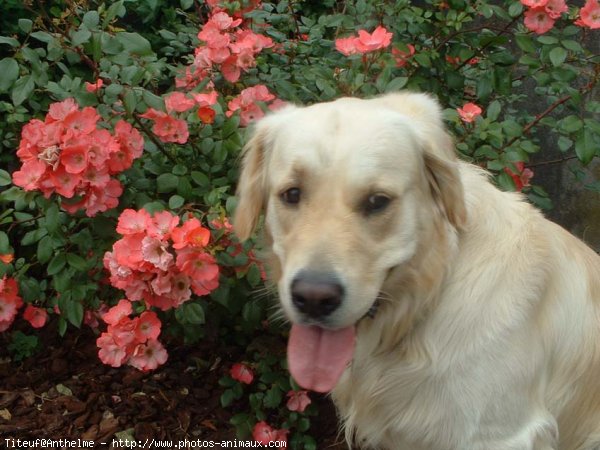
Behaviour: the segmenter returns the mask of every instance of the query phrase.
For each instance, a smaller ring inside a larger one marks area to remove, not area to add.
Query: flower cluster
[[[131,166],[134,159],[142,155],[144,140],[140,133],[128,123],[122,120],[116,123],[113,134],[97,125],[101,118],[93,107],[80,108],[71,97],[61,102],[51,104],[44,121],[33,119],[23,127],[17,155],[23,163],[21,169],[13,173],[13,183],[28,191],[39,190],[48,198],[54,193],[73,201],[62,201],[62,208],[71,213],[83,208],[88,216],[93,216],[100,212],[116,207],[123,189],[119,181],[112,177]]]
[[[113,245],[112,252],[107,252],[104,257],[104,265],[110,272],[110,282],[115,288],[123,289],[130,301],[144,301],[148,307],[154,306],[162,310],[167,310],[178,306],[190,299],[192,291],[198,296],[207,295],[219,286],[219,268],[215,259],[208,251],[210,231],[202,226],[198,219],[190,218],[180,226],[180,218],[167,211],[157,213],[152,216],[143,209],[137,211],[126,208],[118,219],[117,232],[124,236]]]
[[[363,54],[388,47],[390,45],[393,34],[389,32],[382,26],[378,26],[371,34],[364,30],[359,30],[357,36],[335,39],[335,48],[341,53],[347,56],[355,54]]]
[[[246,71],[256,65],[256,57],[263,49],[273,47],[274,43],[271,38],[255,33],[249,29],[238,28],[242,23],[242,19],[232,17],[222,10],[218,10],[218,12],[214,12],[198,34],[198,38],[202,43],[195,51],[194,62],[186,68],[184,75],[176,80],[176,86],[192,88],[211,76],[215,69],[219,70],[225,79],[232,83],[238,81],[241,75],[242,71]]]
[[[565,0],[521,0],[521,3],[528,8],[525,13],[524,25],[530,30],[538,34],[544,34],[553,28],[556,21],[560,18],[562,14],[568,12],[568,7]]]
[[[230,118],[236,111],[240,111],[240,126],[246,126],[253,121],[262,118],[265,114],[257,102],[261,102],[268,103],[270,109],[275,110],[285,105],[284,102],[276,98],[273,94],[269,92],[266,86],[262,85],[259,85],[243,89],[240,94],[228,102],[228,110],[225,115]]]
[[[8,277],[5,275],[0,281],[0,332],[6,331],[12,324],[19,309],[23,306],[23,302],[19,295],[17,281],[13,278]]]
[[[161,330],[161,322],[154,311],[145,311],[138,317],[133,318],[129,316],[133,313],[131,302],[126,299],[122,299],[106,313],[101,317],[108,326],[107,331],[102,333],[95,342],[99,348],[98,355],[102,362],[113,367],[119,367],[124,364],[130,365],[140,370],[145,371],[153,370],[165,363],[168,357],[166,350],[158,340]]]
[[[534,173],[531,169],[524,167],[524,163],[520,161],[520,162],[513,163],[518,173],[513,172],[510,168],[506,167],[505,166],[504,171],[513,179],[515,186],[516,190],[519,192],[525,187],[530,185],[529,181],[533,177]]]
[[[285,443],[284,446],[280,446],[277,448],[287,448],[287,436],[290,430],[284,429],[274,429],[264,421],[260,421],[254,426],[252,434],[254,440],[265,446],[272,442],[276,442]]]

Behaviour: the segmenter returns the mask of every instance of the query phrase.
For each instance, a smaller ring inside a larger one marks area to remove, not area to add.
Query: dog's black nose
[[[345,290],[336,276],[328,273],[315,272],[309,271],[302,271],[293,280],[291,286],[291,292],[292,302],[299,311],[311,317],[316,319],[324,317],[330,314],[340,306]]]

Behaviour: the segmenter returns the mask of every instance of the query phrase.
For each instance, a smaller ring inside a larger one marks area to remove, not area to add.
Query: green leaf
[[[91,30],[97,28],[97,27],[99,23],[99,15],[97,11],[93,10],[86,12],[83,17],[82,23],[86,27]]]
[[[578,117],[574,115],[571,115],[566,117],[560,121],[560,128],[566,132],[571,133],[578,131],[583,127],[583,121]]]
[[[54,247],[52,237],[48,236],[43,237],[38,243],[37,250],[37,257],[39,262],[43,264],[47,263],[53,255],[54,251]]]
[[[576,140],[575,145],[575,151],[578,158],[582,164],[586,165],[590,163],[596,154],[596,150],[597,146],[594,141],[592,134],[589,130],[583,130],[579,134]]]
[[[86,28],[82,28],[72,33],[71,38],[71,45],[76,46],[78,46],[87,42],[88,42],[92,35],[90,31]]]
[[[83,271],[87,270],[87,265],[88,267],[86,260],[80,256],[72,253],[68,253],[66,256],[67,261],[69,265],[70,266],[75,269],[79,271]]]
[[[510,5],[508,9],[508,13],[510,17],[514,18],[518,16],[522,13],[523,9],[523,5],[519,2],[515,2]]]
[[[2,36],[0,36],[0,44],[7,44],[13,47],[17,47],[20,45],[18,41],[16,39],[8,37]]]
[[[181,9],[186,10],[192,7],[194,2],[194,0],[180,0]]]
[[[121,32],[115,35],[117,39],[129,53],[140,56],[149,56],[155,54],[152,50],[150,42],[144,37],[137,33]]]
[[[275,408],[279,407],[282,400],[282,392],[280,388],[276,386],[274,386],[266,392],[263,402],[266,408]]]
[[[565,61],[568,54],[568,52],[562,47],[556,47],[550,51],[549,56],[552,63],[555,67],[562,65],[564,61]]]
[[[18,25],[21,30],[26,33],[28,33],[31,31],[33,23],[32,20],[24,18],[20,18],[19,20],[18,18]]]
[[[8,236],[5,232],[1,231],[0,232],[0,254],[6,254],[10,253],[10,245]]]
[[[177,209],[181,207],[182,207],[185,202],[184,198],[178,195],[174,195],[170,197],[168,204],[170,209]]]
[[[0,169],[0,186],[6,186],[12,184],[12,182],[11,175],[6,171],[2,169]],[[1,70],[0,73],[2,73]]]
[[[36,31],[36,32],[30,34],[31,37],[36,39],[42,42],[49,43],[54,41],[55,39],[56,38],[49,33],[42,31]]]
[[[7,92],[11,87],[19,75],[19,66],[17,62],[14,58],[3,58],[0,62],[0,72],[2,75],[0,78],[0,92]]]
[[[398,91],[404,87],[407,83],[408,81],[408,77],[399,77],[392,79],[385,87],[385,92],[393,92]]]
[[[83,320],[84,313],[84,309],[82,304],[78,302],[72,300],[68,300],[62,304],[61,313],[65,314],[68,321],[76,327],[79,328]]]
[[[529,53],[533,53],[536,51],[536,47],[531,36],[527,35],[519,34],[515,36],[517,44],[523,51]]]
[[[565,136],[561,135],[558,140],[557,143],[558,146],[561,151],[564,152],[568,151],[572,146],[573,145],[573,141]]]
[[[52,259],[48,265],[47,270],[47,274],[51,276],[58,274],[65,266],[67,262],[65,254],[61,253],[55,255]]]
[[[192,324],[205,324],[205,313],[203,308],[200,304],[196,303],[185,303],[180,307],[184,308],[184,313],[186,322]]]
[[[538,42],[539,42],[546,45],[551,45],[556,44],[560,41],[555,37],[547,35],[542,35],[537,38]]]
[[[34,81],[31,75],[27,75],[18,79],[14,84],[11,95],[13,103],[16,106],[20,105],[25,100],[30,96],[33,91],[35,86]]]
[[[179,178],[175,175],[169,173],[165,173],[160,175],[157,179],[157,191],[160,193],[164,193],[171,192],[176,190],[179,184]]]
[[[60,226],[59,213],[59,209],[56,204],[52,204],[46,211],[45,218],[45,223],[47,230],[50,234],[54,233]]]
[[[497,120],[501,111],[501,105],[499,101],[495,100],[495,101],[491,102],[487,109],[486,117],[492,121],[493,121]]]

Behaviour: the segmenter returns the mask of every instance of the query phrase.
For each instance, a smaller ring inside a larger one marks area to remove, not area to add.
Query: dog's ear
[[[425,170],[428,183],[434,200],[438,206],[445,214],[450,223],[458,229],[462,228],[466,221],[466,208],[463,187],[458,170],[456,161],[448,161],[437,156],[427,150],[424,154]]]
[[[265,169],[266,147],[266,127],[257,126],[257,128],[242,152],[242,168],[236,194],[238,198],[238,202],[233,220],[234,229],[239,239],[243,241],[249,238],[256,227],[261,213],[265,205]]]

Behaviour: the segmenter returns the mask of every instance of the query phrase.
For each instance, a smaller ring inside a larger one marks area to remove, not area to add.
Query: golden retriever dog
[[[346,98],[305,107],[290,106],[259,121],[245,149],[234,226],[241,240],[250,237],[264,211],[265,240],[272,254],[268,261],[284,314],[292,323],[288,346],[289,371],[302,388],[331,393],[348,442],[362,448],[396,450],[600,450],[600,257],[582,242],[546,219],[519,194],[499,191],[482,169],[456,159],[452,141],[444,129],[439,104],[426,94],[398,93],[368,100]]]

